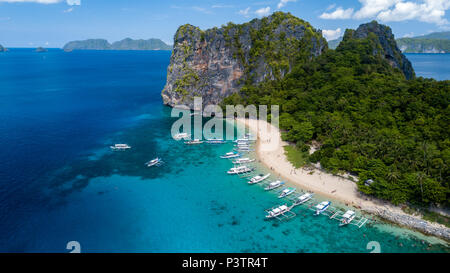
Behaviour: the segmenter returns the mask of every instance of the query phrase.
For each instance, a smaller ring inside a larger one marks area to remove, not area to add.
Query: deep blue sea
[[[450,80],[450,54],[405,54],[407,58],[411,61],[414,69],[416,73],[416,76],[420,76],[426,78],[433,78],[437,80]]]
[[[233,144],[188,146],[170,138],[170,129],[174,119],[170,117],[170,109],[162,105],[160,94],[165,82],[171,52],[129,51],[77,51],[66,53],[60,50],[51,50],[46,53],[36,53],[29,49],[13,49],[6,53],[0,53],[0,190],[0,252],[70,252],[66,248],[68,241],[79,241],[82,252],[370,252],[366,245],[371,241],[379,242],[382,252],[448,252],[448,247],[440,240],[375,220],[360,229],[355,226],[338,227],[338,223],[325,217],[314,217],[306,207],[298,207],[294,210],[298,216],[285,223],[264,220],[264,209],[281,203],[275,194],[266,192],[258,185],[249,186],[241,178],[226,175],[225,171],[232,166],[231,161],[219,159],[219,155],[231,150]],[[418,73],[449,79],[449,62],[442,61],[442,55],[418,56],[410,57]],[[158,168],[146,168],[143,163],[157,156],[163,157],[165,164]],[[108,147],[114,143],[127,143],[134,148],[124,152],[112,152]],[[435,61],[437,67],[423,64]]]

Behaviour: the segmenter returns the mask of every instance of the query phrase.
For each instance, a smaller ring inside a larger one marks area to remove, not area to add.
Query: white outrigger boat
[[[267,211],[268,215],[267,213],[266,218],[274,218],[279,216],[285,213],[290,211],[292,209],[292,205],[291,207],[286,206],[288,205],[286,204],[279,206]]]
[[[233,175],[237,174],[241,174],[251,172],[253,171],[253,169],[246,166],[238,166],[240,167],[235,167],[230,169],[227,173]]]
[[[194,145],[201,144],[204,142],[199,140],[199,139],[196,139],[192,140],[183,142],[187,145]]]
[[[114,150],[124,150],[131,149],[131,147],[129,145],[125,144],[115,144],[114,146],[110,146],[111,149]]]
[[[354,219],[356,215],[354,211],[350,210],[346,211],[344,215],[342,217],[341,222],[339,226],[342,226],[347,225]]]
[[[284,182],[277,180],[278,181],[271,182],[267,185],[268,186],[263,189],[266,190],[266,191],[275,189],[285,184]]]
[[[221,139],[209,139],[205,141],[207,142],[205,143],[212,144],[225,144],[226,142],[225,140]]]
[[[228,159],[240,157],[242,155],[236,152],[229,152],[222,156],[219,157],[223,159]]]
[[[186,139],[190,137],[190,134],[186,133],[179,133],[175,135],[172,137],[176,140]]]
[[[330,201],[324,201],[322,202],[317,205],[316,206],[316,210],[315,215],[318,215],[322,213],[327,210],[331,203]]]
[[[248,182],[248,184],[255,184],[261,182],[266,179],[270,176],[270,173],[266,174],[267,175],[260,174],[251,178]]]
[[[283,190],[282,190],[279,196],[278,197],[278,198],[282,198],[287,196],[295,192],[297,190],[294,188],[287,188]]]
[[[164,163],[161,158],[156,158],[144,164],[148,165],[147,166],[147,167],[158,166],[159,166]]]
[[[255,159],[245,158],[240,158],[235,160],[234,159],[233,164],[239,164],[250,163],[255,161]]]
[[[306,193],[296,198],[294,202],[294,205],[299,205],[304,203],[310,200],[313,196],[313,194],[311,193]]]
[[[251,151],[252,151],[254,150],[249,148],[251,147],[241,147],[233,149],[236,151],[248,151],[246,152]]]

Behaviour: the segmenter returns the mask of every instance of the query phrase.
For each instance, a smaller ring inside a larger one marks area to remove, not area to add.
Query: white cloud
[[[289,2],[295,2],[298,0],[280,0],[280,1],[277,6],[278,9],[280,9],[285,6],[287,6],[285,5]]]
[[[270,14],[271,8],[269,7],[264,7],[266,8],[261,8],[255,11],[255,14],[259,16],[260,17],[266,16]]]
[[[346,9],[345,10],[341,7],[338,7],[336,10],[330,13],[324,13],[319,16],[320,18],[325,19],[349,19],[352,17],[353,13],[354,10],[352,8]]]
[[[361,19],[370,18],[375,16],[381,12],[386,10],[390,8],[394,5],[403,0],[359,0],[362,6],[361,9],[355,12],[354,17],[356,19]]]
[[[81,5],[81,0],[66,0],[66,3],[71,6],[77,5],[77,6]]]
[[[328,13],[326,12],[319,16],[323,19],[347,19],[351,18],[360,20],[367,19],[377,19],[383,22],[415,20],[428,23],[433,23],[442,27],[448,26],[450,22],[445,18],[446,12],[450,7],[450,0],[358,0],[361,4],[361,8],[354,12],[352,8],[344,10],[342,7],[339,7],[332,12]]]
[[[327,40],[327,41],[336,39],[340,37],[342,32],[341,28],[337,28],[336,30],[322,30],[323,37],[324,36]]]
[[[246,17],[250,16],[249,15],[250,7],[247,8],[243,10],[239,10],[238,14],[242,15]]]
[[[421,3],[418,3],[409,1],[396,3],[394,7],[391,9],[381,12],[377,15],[377,19],[386,22],[394,21],[417,20],[423,22],[429,23],[433,23],[440,26],[449,24],[448,20],[445,17],[446,10],[450,9],[450,0],[425,0]]]
[[[73,11],[75,9],[72,7],[69,8],[63,11],[65,13],[69,13]]]

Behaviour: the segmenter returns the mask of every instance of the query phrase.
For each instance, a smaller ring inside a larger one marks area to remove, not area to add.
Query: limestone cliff
[[[407,79],[411,79],[415,77],[415,74],[411,63],[401,51],[398,47],[391,29],[387,26],[379,24],[375,21],[369,23],[360,25],[356,30],[347,30],[344,36],[343,41],[337,48],[345,47],[345,42],[351,39],[363,39],[370,38],[374,43],[372,54],[375,55],[380,56],[386,60],[393,67],[401,70]]]
[[[270,16],[260,19],[255,19],[247,23],[239,25],[231,23],[220,28],[215,28],[203,31],[193,25],[183,25],[177,31],[174,38],[174,46],[168,71],[167,82],[162,94],[164,103],[171,106],[183,104],[192,108],[193,96],[202,96],[204,104],[218,104],[226,97],[239,91],[245,83],[259,83],[265,80],[271,80],[281,78],[290,71],[292,64],[300,59],[306,60],[322,54],[327,48],[327,44],[320,31],[315,29],[308,23],[287,13],[277,12]]]

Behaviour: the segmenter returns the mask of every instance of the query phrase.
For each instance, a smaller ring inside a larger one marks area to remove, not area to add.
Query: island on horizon
[[[445,54],[450,53],[450,31],[444,32],[435,32],[425,35],[418,36],[414,37],[405,37],[396,39],[398,46],[403,53],[424,53]],[[342,36],[336,39],[328,41],[329,49],[336,49],[341,41],[342,41],[343,37]]]
[[[64,51],[69,52],[75,50],[155,50],[172,50],[172,46],[168,45],[161,40],[153,38],[145,40],[141,39],[135,40],[130,38],[126,38],[122,40],[110,43],[105,39],[91,39],[76,41],[72,41],[65,44],[63,48]]]

